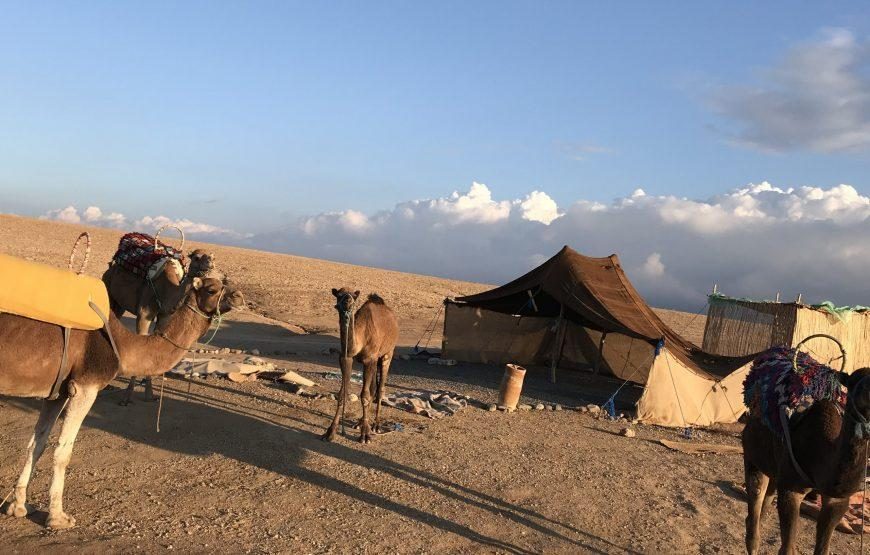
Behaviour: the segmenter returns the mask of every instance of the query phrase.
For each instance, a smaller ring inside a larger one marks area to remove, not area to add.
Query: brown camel
[[[196,277],[203,278],[210,274],[214,267],[214,255],[202,249],[196,249],[189,254],[190,261],[188,269],[184,276],[179,275],[174,265],[167,264],[161,272],[151,280],[135,274],[115,264],[111,264],[102,277],[109,295],[112,309],[116,316],[121,317],[125,311],[135,315],[137,333],[141,335],[149,334],[152,324],[174,311],[190,289],[192,279]],[[132,394],[136,381],[135,377],[130,379],[126,392],[119,404],[126,406],[132,401]],[[145,378],[145,401],[156,401],[150,378]]]
[[[759,417],[750,415],[742,435],[746,486],[748,495],[748,515],[746,521],[746,547],[749,554],[758,554],[760,539],[760,521],[776,492],[778,498],[777,507],[780,523],[781,543],[780,554],[795,554],[800,503],[810,491],[815,490],[822,495],[822,507],[816,530],[815,555],[828,554],[833,530],[848,508],[849,497],[861,489],[867,455],[870,405],[870,368],[863,368],[850,375],[841,374],[841,382],[849,389],[845,412],[834,401],[818,400],[799,417],[790,419],[789,430],[794,456],[801,470],[796,469],[789,454],[787,445],[771,431]]]
[[[128,331],[113,313],[109,315],[108,325],[116,342],[121,359],[119,363],[105,330],[85,331],[72,329],[68,350],[68,360],[71,370],[58,399],[44,401],[33,435],[28,444],[25,464],[14,490],[14,495],[6,510],[7,514],[22,517],[29,513],[26,504],[27,488],[36,464],[44,449],[54,424],[65,407],[66,411],[57,446],[54,452],[54,471],[51,483],[47,523],[48,528],[68,528],[74,526],[75,520],[63,511],[63,493],[65,474],[75,439],[83,420],[95,401],[98,392],[117,376],[152,376],[162,374],[177,364],[196,340],[206,332],[218,310],[225,312],[244,305],[241,293],[225,287],[220,280],[193,278],[191,290],[185,299],[184,307],[159,322],[155,335],[141,336]],[[0,394],[18,397],[47,397],[57,376],[63,347],[63,330],[58,326],[6,313],[0,313]]]
[[[360,398],[362,406],[362,416],[360,422],[360,442],[367,443],[373,439],[374,435],[369,424],[369,407],[374,396],[375,402],[374,434],[379,431],[379,415],[389,369],[398,335],[398,323],[394,313],[377,294],[371,294],[357,311],[355,305],[360,293],[343,288],[339,290],[332,288],[332,294],[338,299],[335,306],[339,313],[340,347],[339,361],[342,374],[342,381],[335,415],[331,424],[321,439],[332,441],[335,437],[338,425],[343,416],[346,405],[354,359],[363,364],[364,369],[362,390]]]

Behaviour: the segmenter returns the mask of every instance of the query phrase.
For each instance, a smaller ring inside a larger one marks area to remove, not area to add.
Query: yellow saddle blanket
[[[29,261],[0,253],[0,311],[75,329],[92,330],[102,328],[104,323],[88,303],[92,301],[107,318],[110,310],[108,293],[103,282],[99,279],[46,265]]]

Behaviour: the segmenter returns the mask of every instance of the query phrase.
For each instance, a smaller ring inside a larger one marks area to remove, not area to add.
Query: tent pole
[[[605,346],[607,331],[603,332],[600,338],[598,356],[596,362],[593,369],[593,373],[597,375],[599,372],[601,362],[603,358],[603,350]]]
[[[565,335],[564,305],[560,305],[560,313],[557,321],[555,342],[551,358],[550,379],[551,383],[556,383],[556,369],[561,358]]]

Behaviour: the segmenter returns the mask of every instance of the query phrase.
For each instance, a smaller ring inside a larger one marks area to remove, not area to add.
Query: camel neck
[[[859,488],[863,477],[868,438],[855,432],[860,424],[852,413],[856,409],[848,404],[843,417],[839,440],[832,460],[831,473],[832,486],[843,491],[844,494],[851,494]]]
[[[211,321],[183,305],[157,325],[155,335],[142,336],[129,331],[117,320],[113,318],[110,323],[121,356],[123,376],[150,376],[162,374],[174,367],[185,355],[189,347],[206,332]]]

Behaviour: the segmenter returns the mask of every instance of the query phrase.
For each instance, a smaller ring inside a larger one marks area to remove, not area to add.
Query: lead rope
[[[214,331],[208,340],[204,345],[209,345],[214,338],[222,322],[222,315],[220,311],[220,305],[223,299],[223,289],[218,299],[218,303],[215,316],[210,317],[198,309],[196,309],[188,303],[186,306],[198,314],[209,319],[209,328],[214,318],[217,318],[217,324]],[[162,411],[164,392],[166,378],[165,373],[161,375],[161,383],[156,421],[156,432],[160,433],[160,420]],[[192,381],[188,376],[188,395],[190,394]],[[192,350],[188,347],[187,349],[181,348],[189,353]],[[171,343],[176,344],[164,336],[161,336]],[[195,362],[195,354],[194,359]]]
[[[865,450],[864,479],[862,500],[861,513],[861,527],[860,550],[861,555],[864,555],[864,536],[866,515],[867,477],[867,461],[870,448],[870,440],[865,443]]]
[[[353,309],[353,303],[352,301],[345,316],[345,338],[343,348],[343,358],[346,359],[349,352],[350,344],[350,331],[353,327],[354,314]],[[350,377],[347,382],[347,386],[345,386],[344,376],[342,375],[342,386],[341,399],[340,401],[342,409],[341,428],[342,426],[342,435],[346,435],[345,423],[346,409],[346,401],[348,397],[348,393],[347,388],[350,384]],[[350,373],[352,374],[352,361],[351,363]],[[341,373],[344,374],[343,368]]]

